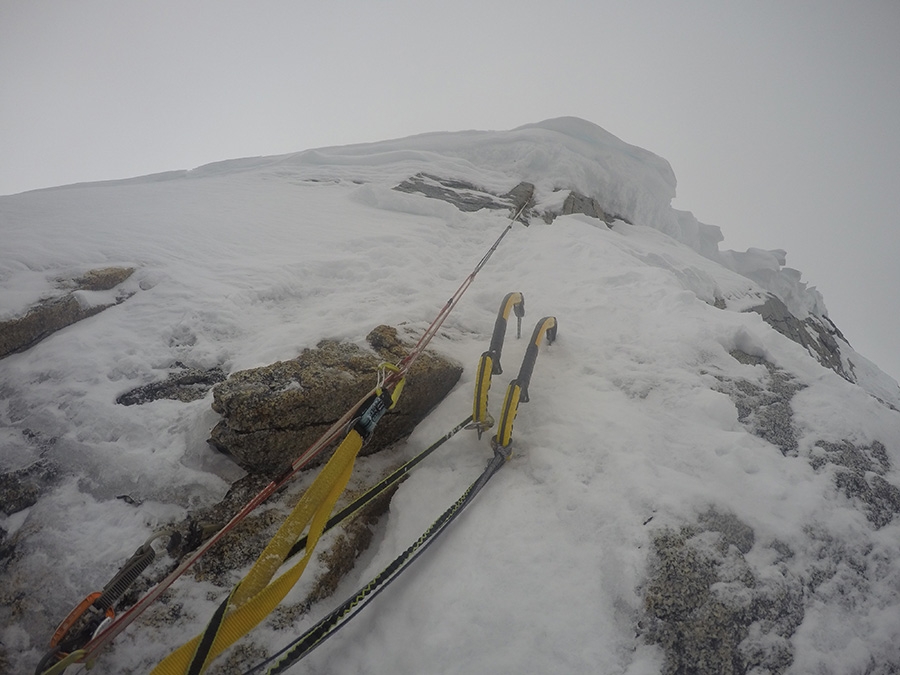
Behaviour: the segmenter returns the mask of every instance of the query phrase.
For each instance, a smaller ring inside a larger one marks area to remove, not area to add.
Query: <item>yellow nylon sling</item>
[[[350,478],[357,455],[363,444],[363,437],[355,430],[351,430],[260,556],[249,573],[231,594],[229,607],[203,665],[203,671],[215,657],[257,625],[274,610],[299,579],[307,564],[336,502]],[[174,651],[154,668],[150,675],[185,675],[201,639],[202,633]],[[305,553],[301,560],[273,582],[268,582],[283,563],[288,552],[309,523],[310,528]]]

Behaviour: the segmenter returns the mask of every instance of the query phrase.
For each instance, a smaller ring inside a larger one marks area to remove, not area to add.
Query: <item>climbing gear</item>
[[[528,402],[528,390],[539,347],[545,335],[549,346],[556,339],[557,325],[555,317],[544,317],[536,325],[517,377],[509,384],[498,434],[490,441],[494,455],[482,473],[467,489],[458,500],[430,525],[422,535],[369,582],[320,621],[269,659],[242,674],[251,675],[265,670],[266,675],[282,674],[334,634],[355,616],[431,545],[437,538],[474,498],[489,480],[511,456],[512,424],[519,402]],[[504,313],[510,293],[501,306],[501,316],[508,316],[508,310]],[[466,428],[477,428],[470,425]]]
[[[541,319],[535,327],[517,376],[508,386],[501,412],[497,433],[492,439],[492,444],[504,448],[510,446],[512,435],[512,426],[518,411],[518,403],[530,401],[528,391],[540,344],[545,335],[549,346],[556,339],[557,331],[557,322],[555,317],[549,316]]]
[[[71,653],[80,652],[80,646],[85,644],[115,618],[113,607],[154,560],[156,553],[152,546],[154,541],[170,534],[172,530],[163,530],[152,535],[137,549],[101,591],[91,593],[60,623],[50,641],[51,651],[46,654],[38,666],[37,673],[62,672],[72,661],[69,657]]]
[[[470,428],[475,428],[480,439],[484,431],[491,428],[495,422],[488,412],[488,395],[491,384],[492,374],[502,374],[500,358],[507,327],[507,323],[510,312],[514,310],[517,320],[516,338],[521,337],[521,322],[525,312],[525,301],[522,293],[515,292],[506,294],[501,304],[495,323],[489,349],[481,355],[476,371],[476,380],[473,407],[473,420]]]
[[[379,367],[379,383],[374,392],[362,407],[363,412],[355,421],[353,430],[361,436],[363,446],[369,441],[377,424],[386,412],[395,407],[405,383],[404,375],[390,391],[383,386],[388,373],[396,374],[402,372],[398,366],[383,362]]]
[[[318,454],[346,433],[344,440],[339,448],[343,471],[332,477],[331,488],[337,493],[332,496],[331,490],[322,489],[326,494],[318,495],[319,509],[302,515],[312,521],[309,533],[322,526],[339,494],[338,485],[344,486],[349,476],[347,465],[352,469],[352,461],[379,419],[396,401],[408,372],[491,257],[527,206],[523,205],[511,218],[510,222],[448,300],[408,354],[395,365],[381,371],[378,384],[355,404],[281,474],[269,483],[222,528],[181,561],[178,566],[127,610],[89,635],[78,633],[64,643],[72,650],[68,655],[56,646],[52,647],[53,657],[68,663],[93,662],[99,653],[135,620],[192,565],[248,515],[310,463]],[[315,543],[310,533],[306,555],[297,566],[304,567]],[[273,583],[280,589],[286,585],[289,572]],[[251,606],[243,590],[239,596],[247,602],[241,609]],[[49,675],[39,664],[36,675]],[[253,604],[253,610],[245,610],[244,616],[259,610]],[[276,592],[272,590],[267,597],[269,601]],[[301,532],[296,532],[292,541],[296,541]],[[391,405],[385,397],[386,392],[390,395]],[[66,668],[55,669],[55,673],[61,673]],[[247,624],[254,622],[249,618],[243,621]],[[264,579],[265,573],[255,575]],[[40,663],[47,662],[49,654]]]

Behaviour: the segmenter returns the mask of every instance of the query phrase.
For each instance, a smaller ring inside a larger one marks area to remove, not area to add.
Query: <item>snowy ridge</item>
[[[399,181],[427,167],[440,168],[447,177],[465,178],[502,193],[523,179],[537,185],[537,205],[554,202],[557,189],[574,189],[597,200],[606,212],[661,231],[715,261],[756,281],[783,300],[799,318],[828,315],[820,294],[799,281],[799,272],[785,267],[785,252],[753,249],[745,253],[717,250],[722,237],[720,227],[700,223],[691,213],[671,208],[671,201],[675,196],[676,178],[669,163],[653,153],[624,142],[598,126],[577,118],[558,118],[504,132],[480,131],[426,134],[392,141],[312,150],[271,160],[278,166],[290,166],[311,172],[306,175],[370,181],[390,177]],[[201,167],[195,171],[198,175],[264,167],[263,160],[240,160]]]
[[[828,316],[820,293],[800,282],[800,273],[785,266],[785,252],[751,249],[744,253],[718,250],[718,244],[723,238],[719,227],[700,223],[691,213],[671,208],[671,200],[675,197],[676,177],[668,162],[651,152],[626,143],[594,124],[578,118],[564,117],[527,125],[505,132],[480,131],[431,133],[390,141],[315,149],[281,156],[244,158],[217,162],[188,171],[174,171],[138,178],[70,186],[66,188],[111,186],[189,178],[194,179],[252,171],[303,180],[348,180],[364,182],[400,181],[426,168],[438,169],[448,176],[476,181],[488,189],[504,192],[523,179],[537,185],[537,205],[554,203],[559,189],[574,189],[597,200],[607,212],[631,222],[657,229],[738,273],[753,279],[781,299],[801,320],[809,314],[820,317]]]
[[[207,398],[187,403],[165,400],[127,407],[114,403],[123,392],[164,378],[180,364],[229,372],[291,358],[326,337],[361,343],[373,327],[384,322],[420,333],[508,223],[504,210],[461,211],[447,202],[393,189],[419,172],[468,181],[501,195],[523,180],[535,183],[538,205],[560,200],[556,189],[578,189],[620,218],[612,224],[576,214],[513,229],[431,344],[466,367],[458,386],[400,447],[359,460],[352,487],[364,486],[450,429],[470,411],[475,363],[488,344],[498,303],[511,290],[526,296],[525,336],[540,316],[557,316],[559,340],[542,351],[514,430],[513,458],[441,540],[337,637],[314,652],[297,672],[610,673],[645,675],[667,672],[666,620],[651,612],[664,539],[687,547],[716,573],[697,591],[733,618],[734,632],[718,643],[754,673],[892,673],[900,662],[900,386],[842,343],[840,352],[857,383],[842,378],[749,310],[774,293],[800,318],[825,316],[821,299],[775,251],[718,252],[719,231],[670,206],[676,183],[669,163],[584,121],[564,118],[508,131],[443,134],[221,163],[166,177],[47,190],[0,198],[0,271],[0,313],[11,315],[33,299],[54,294],[60,275],[113,264],[137,267],[126,283],[130,299],[0,361],[0,475],[43,461],[57,472],[32,505],[0,516],[0,661],[12,672],[31,672],[57,622],[90,591],[101,587],[149,533],[221,498],[240,470],[204,442],[217,417]],[[246,669],[260,652],[272,653],[312,624],[408,546],[479,475],[491,453],[485,442],[459,433],[401,485],[368,550],[332,597],[284,629],[266,621],[224,658]],[[145,672],[203,625],[229,589],[187,577],[97,661],[94,673]],[[510,336],[491,399],[495,410],[525,348]],[[703,522],[737,522],[752,534],[730,543]],[[300,604],[322,564],[315,561],[285,604]]]

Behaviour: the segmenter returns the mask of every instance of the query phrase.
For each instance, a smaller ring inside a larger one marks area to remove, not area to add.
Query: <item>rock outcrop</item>
[[[213,388],[214,408],[224,419],[213,429],[209,443],[232,456],[249,473],[234,483],[222,502],[194,512],[175,526],[167,548],[174,560],[184,557],[215,531],[219,530],[271,479],[371,388],[376,367],[383,361],[396,362],[408,352],[394,328],[380,325],[367,336],[372,352],[354,345],[325,339],[314,349],[307,349],[296,359],[238,372]],[[397,407],[383,417],[363,454],[371,454],[409,434],[418,422],[452,389],[463,371],[458,364],[426,350],[414,364]],[[291,496],[283,494],[270,501],[271,509],[251,515],[223,538],[212,551],[194,566],[192,574],[197,579],[223,586],[233,583],[232,571],[253,563],[293,504]],[[370,525],[384,512],[394,491],[389,490],[348,523],[330,548],[323,552],[326,569],[302,602],[281,608],[282,620],[292,620],[306,612],[313,601],[327,597],[373,537]]]
[[[609,227],[617,219],[626,220],[620,216],[608,214],[596,199],[584,195],[574,190],[567,191],[567,195],[559,208],[540,210],[534,206],[534,184],[525,181],[521,182],[505,194],[497,194],[464,180],[443,178],[425,173],[420,173],[405,180],[394,188],[401,192],[421,194],[429,198],[440,199],[452,204],[462,211],[470,212],[482,209],[508,209],[512,216],[518,214],[518,220],[528,226],[531,217],[539,217],[549,224],[559,215],[583,214],[604,221]]]
[[[225,380],[225,373],[217,367],[206,370],[188,367],[177,361],[174,366],[179,371],[169,374],[166,380],[152,383],[133,389],[117,397],[116,402],[122,405],[138,405],[162,399],[176,400],[184,402],[189,402],[203,398],[214,385]]]
[[[0,513],[10,516],[25,510],[36,504],[43,494],[59,481],[59,469],[53,462],[42,458],[28,467],[0,474]],[[16,550],[17,536],[9,536],[4,528],[0,526],[0,573],[8,561],[14,556]],[[0,605],[4,604],[2,598],[0,598]]]
[[[0,511],[10,516],[35,504],[43,492],[58,479],[59,468],[47,459],[41,459],[36,462],[24,468],[9,472],[0,474]]]
[[[427,197],[438,199],[449,202],[462,211],[471,212],[483,209],[499,209],[510,208],[510,204],[504,202],[496,195],[467,181],[444,178],[425,173],[420,173],[404,181],[394,188],[399,191],[410,193],[419,193]]]
[[[666,654],[665,674],[736,675],[750,672],[777,675],[785,672],[793,662],[793,649],[790,638],[804,619],[804,589],[801,581],[793,577],[781,562],[793,554],[780,542],[767,542],[776,562],[762,574],[751,566],[745,557],[754,545],[754,531],[732,514],[711,509],[694,524],[677,530],[663,529],[654,535],[650,578],[644,590],[645,616],[638,629],[648,641],[659,645]]]
[[[826,318],[822,319],[811,316],[802,321],[792,314],[784,302],[770,293],[765,303],[749,310],[759,314],[765,322],[777,331],[802,346],[825,367],[829,368],[850,382],[856,382],[855,376],[844,368],[838,343],[836,337],[846,340],[836,326]]]
[[[838,443],[818,441],[809,456],[809,462],[816,471],[830,470],[833,474],[835,486],[857,505],[876,529],[888,525],[900,511],[900,488],[885,479],[892,467],[886,447],[878,440],[867,446],[860,446],[844,440]],[[803,389],[791,376],[764,359],[736,350],[730,354],[741,363],[764,366],[769,372],[768,382],[763,386],[744,380],[728,380],[720,378],[718,390],[729,395],[736,407],[739,421],[753,434],[777,446],[785,456],[798,456],[798,433],[793,421],[791,401],[795,394]]]
[[[20,317],[0,322],[0,358],[27,349],[51,334],[76,322],[94,315],[127,299],[127,294],[118,295],[113,302],[101,303],[84,303],[78,292],[94,292],[111,290],[124,281],[134,272],[134,268],[111,267],[91,270],[81,277],[70,281],[67,285],[75,288],[61,297],[43,301]]]
[[[763,358],[751,355],[739,350],[733,350],[731,356],[745,365],[763,365],[769,372],[768,382],[763,386],[744,380],[733,381],[720,378],[719,391],[730,396],[738,412],[738,420],[753,434],[777,446],[785,456],[795,456],[798,447],[797,432],[794,426],[791,402],[794,395],[803,388],[786,372],[777,368]]]
[[[816,448],[822,452],[813,455],[810,460],[814,468],[821,470],[828,465],[833,465],[835,484],[839,490],[861,508],[874,528],[879,529],[890,523],[896,515],[900,513],[900,488],[888,482],[885,478],[891,466],[885,446],[880,441],[875,441],[869,446],[858,446],[846,440],[839,443],[819,441]]]
[[[650,576],[643,590],[644,612],[638,627],[643,638],[664,649],[666,662],[663,672],[669,675],[691,672],[700,675],[755,673],[777,675],[787,672],[794,660],[792,636],[803,621],[807,607],[852,598],[858,589],[881,583],[883,574],[871,545],[841,541],[811,522],[802,536],[788,543],[774,539],[760,540],[752,528],[721,506],[711,508],[680,528],[665,527],[651,534]],[[864,446],[847,441],[800,444],[801,435],[795,423],[791,399],[804,388],[794,377],[762,358],[735,349],[730,355],[743,364],[764,367],[769,375],[756,381],[718,377],[717,390],[729,395],[737,409],[738,419],[749,432],[779,448],[784,457],[805,458],[817,473],[830,475],[834,486],[877,530],[890,524],[900,512],[900,488],[889,482],[892,471],[889,449],[878,440]],[[798,326],[776,313],[793,330]]]
[[[308,349],[295,359],[235,373],[213,389],[213,409],[224,416],[211,432],[210,444],[234,458],[248,472],[272,475],[281,471],[373,387],[376,369],[382,361],[396,362],[407,352],[393,327],[379,326],[367,338],[374,351],[366,351],[353,344],[324,340],[314,349]],[[409,373],[408,383],[396,408],[383,418],[362,454],[371,454],[409,434],[415,426],[453,387],[462,373],[461,366],[430,352],[424,352]]]
[[[110,290],[126,280],[133,274],[135,268],[117,267],[109,267],[90,270],[81,277],[74,280],[76,288],[80,290],[93,291],[101,291]]]
[[[417,193],[430,198],[446,201],[462,211],[471,212],[483,209],[501,210],[506,209],[510,211],[511,217],[519,213],[518,220],[527,226],[529,216],[535,215],[535,211],[529,209],[533,200],[535,186],[527,182],[521,182],[507,193],[500,195],[464,180],[443,178],[425,173],[419,173],[405,180],[395,187],[398,192]]]
[[[620,216],[613,216],[606,213],[597,200],[591,197],[588,197],[576,191],[570,190],[564,200],[561,209],[544,211],[541,215],[545,222],[550,223],[558,216],[563,215],[581,214],[601,220],[611,227],[614,221],[618,219],[629,222]]]

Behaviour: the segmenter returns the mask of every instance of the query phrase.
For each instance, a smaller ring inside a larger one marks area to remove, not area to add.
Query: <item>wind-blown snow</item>
[[[459,385],[400,449],[358,462],[363,484],[394,459],[410,456],[469,413],[474,364],[489,342],[495,311],[506,292],[522,291],[526,298],[525,336],[540,316],[557,316],[560,339],[542,350],[514,431],[514,457],[436,545],[343,631],[304,661],[305,672],[520,672],[658,673],[662,652],[634,638],[652,531],[689,522],[712,504],[722,505],[754,528],[759,545],[748,554],[763,567],[767,541],[806,542],[811,524],[870,551],[879,564],[866,588],[828,604],[812,605],[794,639],[794,673],[863,673],[870,662],[900,664],[900,522],[873,531],[865,516],[808,462],[817,441],[883,442],[893,467],[887,479],[900,479],[900,416],[869,394],[900,408],[898,385],[851,350],[859,385],[841,378],[747,310],[773,291],[799,316],[826,314],[821,297],[785,265],[784,252],[718,252],[719,230],[671,208],[676,179],[668,162],[581,120],[563,118],[504,132],[431,134],[377,144],[319,149],[280,157],[230,161],[161,177],[33,192],[0,199],[0,319],[56,292],[55,279],[114,264],[138,268],[125,285],[134,297],[0,362],[0,471],[14,470],[45,456],[64,468],[65,479],[32,508],[0,520],[25,557],[13,570],[32,585],[23,613],[0,628],[0,639],[20,673],[34,667],[56,622],[89,591],[100,588],[128,555],[155,529],[221,497],[238,470],[204,443],[216,419],[208,398],[191,403],[160,401],[128,408],[114,404],[117,395],[171,373],[175,362],[229,372],[291,358],[326,337],[363,343],[366,333],[381,322],[422,331],[508,223],[505,212],[463,213],[445,202],[391,190],[398,182],[421,171],[467,180],[501,194],[522,180],[535,182],[539,204],[558,198],[557,188],[576,188],[622,219],[611,227],[582,215],[514,227],[431,345],[467,366]],[[460,433],[402,485],[372,547],[335,596],[343,598],[414,541],[480,472],[491,454],[487,441]],[[805,386],[792,400],[800,448],[793,458],[744,429],[732,400],[716,386],[723,379],[764,380],[766,368],[741,364],[728,353],[736,349],[763,357]],[[226,589],[184,580],[173,588],[185,608],[177,625],[135,624],[98,663],[96,673],[144,672],[204,624]],[[509,336],[492,400],[495,407],[525,348]],[[250,638],[274,652],[295,634],[262,625]],[[799,543],[790,570],[799,576],[815,552]],[[336,604],[326,600],[295,627],[299,633]],[[124,493],[140,502],[136,507],[115,498]],[[712,306],[720,298],[731,312]]]

